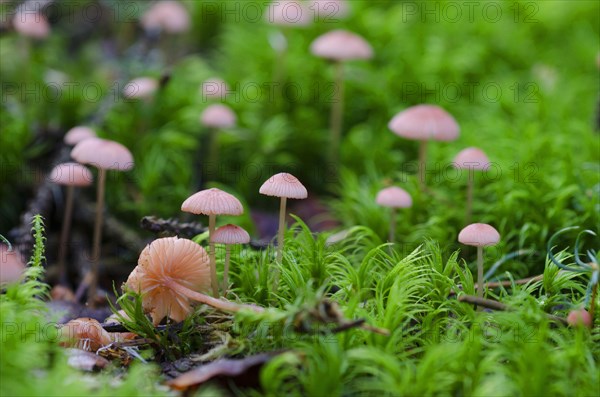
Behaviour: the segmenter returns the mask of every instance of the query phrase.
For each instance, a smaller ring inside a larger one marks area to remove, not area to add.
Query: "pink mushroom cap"
[[[584,326],[590,328],[592,327],[592,318],[589,312],[583,308],[570,311],[567,317],[567,323],[572,326]]]
[[[211,238],[211,242],[222,244],[246,244],[250,242],[250,237],[247,231],[240,227],[236,225],[230,224],[218,227]]]
[[[200,116],[200,120],[203,125],[207,127],[216,128],[230,128],[236,125],[236,116],[234,112],[227,106],[222,104],[212,104],[205,109]]]
[[[201,91],[203,98],[210,99],[224,99],[229,91],[229,87],[225,81],[219,78],[210,78],[201,83]]]
[[[349,1],[345,0],[311,0],[310,3],[309,9],[313,10],[317,17],[323,18],[327,21],[331,21],[335,20],[339,18],[341,19],[346,17],[349,15],[350,11]]]
[[[57,184],[71,186],[77,186],[82,187],[91,185],[93,182],[93,176],[91,172],[88,168],[81,164],[73,162],[69,162],[67,163],[63,163],[58,165],[53,168],[49,176],[49,180]]]
[[[212,215],[239,215],[243,214],[243,207],[240,201],[235,196],[216,188],[205,189],[194,194],[184,201],[181,207],[182,211],[195,214]]]
[[[383,189],[379,191],[376,197],[376,203],[381,206],[397,208],[407,208],[412,206],[412,199],[409,193],[403,189],[395,186],[391,186]]]
[[[97,137],[97,136],[94,130],[88,127],[84,126],[77,126],[72,128],[65,134],[64,138],[64,142],[69,145],[75,145],[85,139]]]
[[[134,164],[133,158],[129,150],[124,146],[117,142],[98,138],[89,138],[78,143],[71,151],[71,156],[77,161],[84,164],[89,164],[101,169],[127,171],[133,168]]]
[[[156,3],[145,12],[141,19],[142,26],[147,30],[159,29],[169,33],[181,33],[189,30],[191,24],[189,12],[184,5],[177,1],[160,1]]]
[[[294,0],[274,0],[269,5],[266,11],[265,17],[268,22],[275,25],[286,26],[306,26],[312,24],[312,18],[311,14],[306,6],[303,2]]]
[[[463,244],[478,247],[491,246],[497,244],[500,240],[500,236],[497,230],[493,227],[487,224],[479,223],[475,223],[467,226],[461,230],[458,236],[458,241]]]
[[[434,105],[423,104],[408,108],[394,116],[388,125],[389,129],[396,134],[407,139],[420,140],[451,141],[458,138],[460,129],[455,119],[447,112],[443,109]]]
[[[147,99],[153,96],[154,92],[158,89],[158,82],[156,79],[149,77],[140,77],[134,79],[130,81],[124,86],[123,91],[123,97],[130,99]]]
[[[362,37],[354,33],[344,30],[333,30],[322,35],[315,39],[310,46],[310,50],[312,54],[320,57],[339,61],[357,59],[369,59],[373,57],[373,50],[370,44]]]
[[[288,173],[278,173],[269,178],[259,189],[259,193],[268,196],[283,197],[295,199],[305,199],[308,195],[306,188],[302,184],[296,177]]]
[[[15,13],[12,21],[14,29],[21,35],[37,39],[43,39],[49,36],[50,32],[50,26],[47,19],[43,14],[36,12],[29,12],[26,10]]]
[[[464,149],[457,154],[453,161],[454,167],[460,169],[464,169],[485,170],[489,168],[490,162],[488,158],[484,152],[480,149],[473,147],[468,148]]]

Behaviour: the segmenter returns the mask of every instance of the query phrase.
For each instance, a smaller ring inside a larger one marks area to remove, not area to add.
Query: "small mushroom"
[[[77,298],[79,299],[85,287],[89,285],[88,296],[88,301],[91,305],[96,297],[96,290],[98,267],[100,255],[100,246],[102,234],[102,219],[104,203],[106,172],[108,170],[128,171],[132,169],[134,165],[133,157],[127,148],[119,143],[113,141],[97,138],[90,138],[82,141],[75,146],[71,152],[71,156],[80,163],[92,165],[98,169],[98,182],[97,197],[92,259],[92,267],[76,293]]]
[[[324,21],[332,21],[345,18],[349,15],[350,11],[349,0],[311,0],[310,3],[309,9],[313,10],[315,17],[319,18],[323,18]]]
[[[484,287],[483,276],[483,247],[496,245],[500,240],[500,236],[497,230],[493,227],[487,224],[479,223],[475,223],[467,226],[461,230],[458,236],[458,241],[463,244],[477,247],[477,265],[478,269],[477,284],[477,297],[483,298],[483,291]]]
[[[246,244],[250,242],[250,237],[247,231],[237,225],[227,224],[217,229],[211,239],[213,243],[225,244],[226,248],[226,252],[224,265],[223,286],[224,295],[226,295],[229,287],[228,280],[228,275],[231,249],[231,245],[238,244]]]
[[[173,237],[156,239],[142,251],[138,260],[138,265],[130,275],[126,283],[128,288],[141,294],[143,307],[150,314],[155,325],[159,324],[166,315],[176,321],[182,321],[193,311],[190,300],[206,304],[221,310],[232,312],[236,312],[244,308],[258,312],[264,309],[255,306],[243,305],[211,297],[200,292],[209,289],[211,282],[209,277],[211,272],[208,255],[202,247],[190,240]]]
[[[70,129],[65,135],[63,141],[68,145],[74,146],[84,139],[93,138],[97,137],[97,136],[94,130],[88,127],[84,126],[77,126]]]
[[[288,173],[278,173],[269,178],[259,189],[259,193],[265,195],[279,197],[280,199],[280,208],[279,219],[277,255],[276,259],[279,264],[282,264],[282,259],[284,240],[285,223],[286,209],[286,201],[288,198],[297,199],[304,199],[308,196],[306,188],[302,184],[296,177]]]
[[[50,33],[50,25],[46,17],[41,13],[28,11],[26,4],[22,10],[18,11],[13,17],[12,22],[14,29],[23,36],[35,39],[43,39],[48,37]]]
[[[458,153],[454,159],[453,164],[456,169],[468,169],[467,194],[467,199],[465,217],[465,224],[469,224],[472,211],[473,190],[474,180],[474,170],[486,170],[489,168],[490,162],[485,153],[480,149],[473,147],[469,147]]]
[[[65,347],[76,347],[83,350],[95,352],[102,347],[111,344],[112,340],[109,333],[103,329],[101,325],[97,320],[90,318],[79,318],[70,321],[62,326],[60,330],[61,338],[62,340],[61,345]]]
[[[65,286],[67,282],[65,262],[72,215],[74,192],[75,187],[83,187],[91,185],[93,181],[93,177],[91,171],[83,165],[72,162],[60,164],[53,168],[49,176],[49,180],[54,183],[66,186],[66,201],[64,209],[63,221],[60,240],[58,259],[58,263],[59,283]]]
[[[212,188],[197,192],[184,201],[181,207],[181,211],[197,214],[208,215],[209,219],[209,242],[210,248],[209,252],[212,290],[215,297],[219,297],[218,283],[216,271],[216,262],[214,242],[211,239],[215,231],[216,219],[216,215],[239,215],[243,214],[243,207],[240,201],[232,195],[216,188]]]
[[[379,191],[376,197],[376,203],[382,206],[391,208],[390,221],[389,242],[394,242],[395,238],[396,216],[396,208],[408,208],[412,206],[412,199],[409,193],[398,187],[392,186],[383,189]]]
[[[200,119],[201,124],[208,128],[209,130],[207,142],[208,152],[206,156],[207,161],[204,163],[203,169],[205,177],[202,179],[208,179],[208,175],[214,175],[214,171],[218,169],[217,165],[218,159],[218,144],[217,133],[219,129],[232,128],[236,123],[236,115],[228,106],[221,104],[211,104],[202,113]]]
[[[189,13],[185,6],[178,1],[166,0],[168,1],[159,1],[152,5],[143,15],[141,19],[141,23],[145,30],[150,31],[158,31],[173,34],[187,32],[190,28],[191,23]]]
[[[22,280],[25,269],[25,265],[21,255],[9,246],[0,243],[0,287],[10,284],[19,282]]]
[[[203,82],[200,88],[203,100],[208,99],[222,100],[226,98],[229,88],[226,82],[219,78],[214,77],[208,79]]]
[[[354,33],[344,30],[334,30],[320,36],[311,43],[310,50],[313,55],[334,61],[335,70],[335,97],[333,100],[330,116],[331,140],[331,160],[337,165],[339,154],[339,146],[342,130],[344,91],[343,63],[350,60],[369,59],[373,58],[373,50],[370,44],[362,37]]]
[[[441,141],[451,141],[458,138],[460,129],[454,118],[447,112],[443,109],[434,105],[423,104],[408,108],[394,116],[388,124],[388,128],[395,134],[408,139],[420,141],[419,152],[419,162],[418,166],[419,172],[419,183],[421,190],[425,190],[425,169],[427,158],[427,144],[430,140]]]
[[[159,86],[159,82],[155,79],[150,77],[140,77],[132,80],[127,83],[124,87],[122,92],[124,97],[128,99],[150,99]]]
[[[285,63],[287,52],[289,37],[292,28],[305,27],[312,23],[312,19],[305,2],[294,0],[275,0],[270,2],[265,12],[265,20],[270,24],[277,26],[277,30],[269,34],[268,40],[275,53],[275,57],[273,67],[273,74],[272,81],[275,83],[283,83],[285,76]],[[282,93],[282,89],[276,85],[275,87],[279,98]]]
[[[304,2],[295,0],[273,0],[268,6],[265,16],[268,23],[284,27],[293,26],[306,26],[312,24],[312,19]]]
[[[583,326],[588,328],[592,328],[592,317],[588,311],[583,308],[570,311],[567,317],[567,323],[571,326],[575,327],[579,326]]]

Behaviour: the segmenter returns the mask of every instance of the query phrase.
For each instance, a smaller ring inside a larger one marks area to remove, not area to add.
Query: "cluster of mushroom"
[[[250,240],[250,236],[243,228],[229,223],[216,229],[216,217],[220,215],[241,215],[244,210],[240,201],[230,194],[215,187],[197,192],[184,201],[181,207],[181,211],[208,216],[209,242],[209,253],[198,244],[188,239],[172,237],[158,239],[149,244],[140,255],[137,266],[130,275],[126,283],[126,287],[141,294],[144,308],[151,316],[154,323],[158,324],[163,318],[168,317],[176,321],[183,321],[192,311],[191,301],[199,302],[226,311],[234,312],[244,309],[255,311],[263,311],[260,307],[235,303],[220,299],[219,286],[216,267],[216,244],[225,244],[226,248],[223,275],[222,289],[225,295],[229,287],[228,277],[231,246],[235,244],[247,244]],[[284,240],[286,202],[287,198],[300,199],[308,197],[306,189],[294,175],[286,173],[279,173],[268,179],[259,190],[261,194],[279,197],[281,201],[276,265],[281,264]],[[204,294],[207,290],[212,290],[212,296]]]
[[[411,107],[395,115],[388,124],[389,129],[396,134],[405,138],[419,141],[418,178],[420,189],[426,192],[425,172],[427,157],[427,146],[429,141],[451,141],[458,138],[460,129],[455,119],[443,109],[434,105],[423,104]],[[458,239],[463,244],[477,246],[477,289],[479,298],[483,296],[483,247],[498,244],[501,235],[490,225],[479,223],[467,225],[459,234]],[[471,218],[473,189],[473,170],[486,170],[490,163],[484,152],[478,148],[470,147],[458,153],[453,161],[453,166],[458,169],[467,169],[469,173],[467,185],[467,203],[465,213],[465,224],[469,223]],[[401,208],[410,207],[412,203],[410,195],[404,190],[398,187],[389,187],[380,191],[375,200],[378,204],[392,208],[392,212],[390,228],[390,241],[394,242],[395,216],[395,208]]]
[[[134,165],[133,157],[127,148],[117,142],[99,138],[91,128],[83,126],[77,126],[65,133],[64,142],[68,145],[74,146],[71,152],[71,156],[76,162],[61,163],[54,167],[48,176],[49,180],[57,184],[66,186],[67,190],[58,257],[59,283],[63,285],[67,284],[66,270],[65,266],[73,206],[74,192],[74,187],[85,187],[93,184],[93,176],[91,172],[84,164],[90,165],[98,169],[96,210],[96,214],[93,238],[93,251],[91,257],[91,267],[76,293],[76,297],[80,298],[88,287],[88,303],[93,304],[96,293],[102,231],[106,176],[107,170],[127,171],[132,169]]]

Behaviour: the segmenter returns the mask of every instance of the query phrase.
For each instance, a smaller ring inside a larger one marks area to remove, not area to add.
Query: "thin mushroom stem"
[[[211,281],[211,285],[214,297],[219,297],[218,283],[216,269],[216,259],[215,244],[212,240],[212,237],[215,231],[216,219],[216,215],[212,214],[209,217],[209,257],[210,263]]]
[[[277,249],[276,260],[277,266],[275,268],[274,277],[274,290],[277,290],[279,278],[279,268],[277,267],[282,265],[282,261],[284,240],[285,225],[286,205],[287,197],[280,197],[280,204],[279,225],[277,241]]]
[[[396,208],[392,207],[391,209],[390,220],[389,243],[393,243],[395,240],[396,218]]]
[[[334,64],[335,81],[334,82],[333,100],[330,118],[331,138],[331,160],[334,166],[337,166],[339,162],[339,148],[341,139],[342,129],[344,98],[343,66],[342,61],[336,61]]]
[[[74,186],[67,186],[66,193],[66,200],[63,221],[61,233],[58,257],[59,284],[66,285],[67,281],[65,264],[67,249],[68,238],[70,231],[73,204]]]
[[[484,286],[483,281],[483,247],[478,245],[477,250],[477,256],[478,282],[478,286]],[[483,298],[484,288],[484,287],[480,288],[477,288],[477,297],[481,299]],[[480,306],[478,306],[478,311],[482,310]]]
[[[461,295],[457,298],[459,302],[464,302],[474,304],[478,306],[478,308],[485,307],[493,310],[504,311],[508,311],[512,310],[512,307],[497,301],[491,300],[469,295]],[[561,317],[556,316],[549,314],[545,314],[546,318],[564,325],[568,324],[566,319]]]
[[[287,197],[280,197],[280,205],[279,224],[277,244],[277,255],[276,259],[279,264],[281,264],[282,260],[284,241],[285,224],[286,208],[286,203]]]
[[[93,306],[97,291],[97,281],[99,262],[100,258],[102,231],[103,214],[105,190],[106,170],[99,168],[96,212],[94,232],[92,258],[92,266],[89,275],[88,304]]]
[[[164,285],[174,291],[184,295],[190,299],[227,312],[238,312],[244,309],[253,311],[257,313],[265,312],[263,308],[256,306],[236,303],[218,299],[190,289],[178,283],[171,279],[169,279]]]
[[[421,191],[424,191],[426,188],[425,171],[427,158],[427,147],[428,141],[426,140],[419,141],[418,164],[418,180]]]
[[[227,295],[228,289],[228,275],[230,258],[231,250],[231,246],[230,244],[226,244],[226,250],[224,266],[223,287],[223,296]]]
[[[470,221],[472,213],[473,190],[474,188],[474,174],[472,169],[469,169],[469,174],[467,184],[467,197],[465,217],[465,224],[467,225],[471,223]]]
[[[207,161],[204,168],[205,172],[205,177],[203,182],[205,185],[209,181],[211,177],[215,180],[217,180],[218,164],[217,166],[218,158],[218,144],[217,135],[218,131],[217,128],[210,128],[208,134],[208,146],[209,150],[207,158]]]

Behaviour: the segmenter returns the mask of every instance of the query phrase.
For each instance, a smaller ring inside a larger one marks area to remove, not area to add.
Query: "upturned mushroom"
[[[454,118],[447,112],[438,106],[426,104],[422,104],[408,108],[394,116],[388,124],[388,128],[395,134],[408,139],[419,141],[418,175],[419,183],[421,190],[424,190],[426,185],[425,176],[425,171],[427,159],[427,144],[430,140],[439,141],[451,141],[458,138],[460,130],[459,126]]]
[[[214,243],[211,239],[215,231],[216,219],[216,215],[239,215],[243,214],[243,207],[240,201],[232,195],[216,188],[212,188],[197,192],[184,201],[181,207],[181,211],[197,214],[208,215],[209,219],[209,245],[210,269],[212,290],[215,297],[219,297],[218,283],[216,271],[216,260]]]
[[[394,242],[395,238],[396,216],[396,208],[408,208],[412,206],[412,199],[409,193],[398,187],[392,186],[383,189],[379,191],[376,197],[376,204],[386,207],[390,207],[391,211],[390,216],[390,221],[389,242]]]
[[[97,196],[92,259],[92,266],[90,271],[86,276],[76,294],[79,299],[87,285],[89,286],[88,293],[88,302],[92,304],[96,296],[96,290],[98,267],[100,256],[100,246],[102,234],[102,228],[106,174],[107,170],[127,171],[132,169],[134,165],[133,157],[127,148],[119,143],[113,141],[97,138],[90,138],[82,141],[75,146],[71,152],[71,156],[80,163],[92,165],[98,169]]]
[[[373,58],[373,50],[370,44],[362,37],[354,33],[344,30],[334,30],[320,36],[311,43],[310,50],[313,55],[333,61],[335,70],[335,87],[330,116],[331,142],[331,159],[335,165],[338,163],[339,151],[339,145],[341,137],[342,129],[344,98],[344,88],[343,63],[350,60],[369,59]]]
[[[276,260],[280,265],[282,261],[285,226],[286,206],[286,201],[288,198],[295,199],[304,199],[308,196],[306,188],[302,184],[296,177],[288,173],[278,173],[269,178],[259,189],[259,193],[265,195],[279,197],[280,201],[279,223],[277,243],[277,255]]]
[[[67,145],[71,145],[73,146],[85,139],[98,137],[97,136],[94,130],[88,127],[84,126],[77,126],[70,129],[64,136],[63,140]]]
[[[102,347],[108,345],[113,342],[108,332],[103,329],[101,325],[97,320],[90,318],[77,318],[63,325],[60,330],[61,340],[62,338],[61,345],[65,347],[76,347],[83,350],[95,352]]]
[[[74,192],[75,187],[84,187],[93,184],[93,176],[90,170],[86,167],[77,163],[71,162],[60,164],[53,168],[49,176],[50,181],[57,184],[66,186],[66,199],[64,209],[63,221],[59,246],[58,261],[58,280],[61,285],[66,285],[67,283],[65,262],[72,215]]]
[[[144,248],[140,255],[137,266],[130,275],[126,283],[126,287],[141,294],[143,307],[150,314],[155,325],[159,324],[165,316],[177,321],[183,321],[193,310],[190,300],[199,302],[224,311],[235,312],[244,309],[260,312],[264,310],[260,307],[235,303],[210,297],[201,292],[209,289],[211,283],[210,278],[211,271],[208,256],[205,250],[199,245],[190,240],[173,237],[157,239]]]
[[[477,297],[482,298],[484,286],[483,277],[483,247],[496,245],[500,240],[500,236],[497,230],[493,227],[487,224],[479,223],[475,223],[467,226],[461,230],[458,236],[458,241],[463,244],[477,247],[477,266],[478,270],[477,277]]]
[[[229,266],[231,250],[231,246],[235,244],[246,244],[250,242],[250,237],[247,231],[236,225],[228,224],[218,228],[210,239],[214,243],[224,244],[226,248],[225,260],[224,262],[223,285],[223,294],[226,295],[229,287],[228,278]]]
[[[453,161],[454,167],[461,170],[466,169],[468,170],[467,190],[467,198],[465,214],[465,224],[469,224],[472,212],[473,191],[474,181],[474,170],[481,170],[483,171],[488,169],[490,165],[490,161],[484,152],[480,149],[474,147],[470,147],[463,150],[457,154]]]

